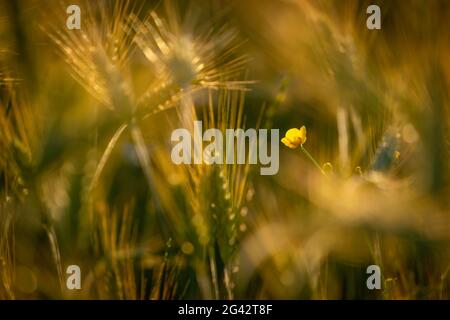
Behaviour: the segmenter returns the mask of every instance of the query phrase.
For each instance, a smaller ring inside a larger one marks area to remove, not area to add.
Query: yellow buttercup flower
[[[281,139],[281,142],[291,149],[293,149],[297,148],[305,143],[307,138],[306,137],[306,128],[307,127],[303,126],[299,129],[295,128],[290,129],[286,132],[285,137]]]

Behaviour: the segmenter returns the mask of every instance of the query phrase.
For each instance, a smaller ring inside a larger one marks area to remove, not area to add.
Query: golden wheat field
[[[184,1],[71,0],[0,0],[0,299],[450,299],[450,0],[374,0],[230,0]],[[366,9],[373,3],[381,7],[381,29],[368,29]],[[252,145],[250,133],[242,146],[226,134],[232,129],[254,130],[259,140]],[[174,135],[192,137],[182,155],[175,152]],[[378,288],[369,288],[369,265],[380,271]],[[211,137],[196,140],[200,124]],[[252,147],[260,152],[252,159]]]

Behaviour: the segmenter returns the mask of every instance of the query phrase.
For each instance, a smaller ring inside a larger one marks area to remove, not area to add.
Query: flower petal
[[[299,131],[300,138],[302,142],[301,143],[302,145],[306,142],[307,138],[307,134],[306,127],[304,126],[302,126]]]

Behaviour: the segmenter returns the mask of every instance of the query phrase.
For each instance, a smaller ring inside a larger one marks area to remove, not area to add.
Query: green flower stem
[[[305,154],[314,164],[320,171],[322,174],[326,176],[326,174],[319,164],[317,162],[312,156],[303,146],[304,145],[301,145],[301,149]]]

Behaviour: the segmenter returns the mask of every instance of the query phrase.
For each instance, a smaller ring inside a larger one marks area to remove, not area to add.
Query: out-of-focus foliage
[[[376,1],[382,11],[382,30],[366,29],[366,9],[371,1],[309,0],[275,1],[127,1],[123,0],[79,1],[1,0],[0,5],[0,299],[43,299],[47,298],[90,299],[270,298],[305,299],[450,299],[450,101],[448,93],[450,86],[450,2],[436,0]],[[317,169],[301,151],[280,146],[280,170],[275,176],[260,176],[254,165],[174,165],[170,159],[172,130],[181,127],[191,129],[194,120],[202,120],[205,128],[250,128],[280,129],[280,133],[306,125],[308,136],[305,145],[323,170]],[[74,263],[82,269],[82,290],[66,290],[66,268]],[[382,268],[382,290],[366,289],[366,267],[375,264]],[[67,5],[79,4],[82,15],[82,30],[66,29]]]

